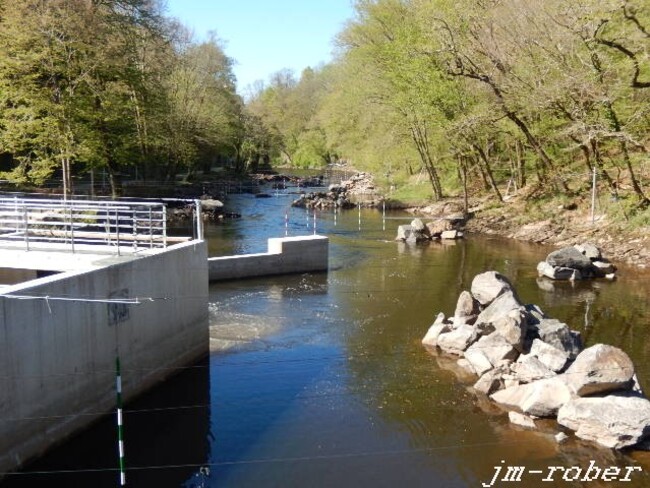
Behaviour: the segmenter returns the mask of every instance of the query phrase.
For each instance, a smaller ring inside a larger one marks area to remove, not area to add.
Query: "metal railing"
[[[0,245],[20,246],[27,250],[39,248],[65,248],[74,252],[81,247],[98,252],[111,252],[119,255],[123,252],[135,253],[145,249],[163,248],[168,246],[166,207],[164,203],[140,202],[27,199],[0,197]]]

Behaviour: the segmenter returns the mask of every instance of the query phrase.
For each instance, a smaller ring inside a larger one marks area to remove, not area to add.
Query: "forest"
[[[425,200],[463,194],[489,194],[497,203],[514,191],[526,191],[527,198],[588,193],[595,173],[599,184],[626,217],[647,209],[650,202],[650,4],[635,0],[355,0],[355,14],[337,36],[334,60],[325,65],[305,68],[299,76],[285,69],[254,85],[243,98],[238,94],[230,60],[216,34],[199,43],[183,25],[165,15],[164,4],[152,0],[0,1],[0,158],[2,177],[17,183],[41,184],[56,174],[62,174],[64,190],[71,188],[71,177],[101,170],[112,176],[136,171],[140,178],[166,181],[181,173],[192,175],[221,165],[238,172],[256,171],[260,165],[318,168],[338,162],[373,173],[386,190],[409,199],[416,185]]]

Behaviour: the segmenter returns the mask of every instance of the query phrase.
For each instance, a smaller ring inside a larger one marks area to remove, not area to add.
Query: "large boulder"
[[[474,278],[471,285],[471,294],[477,299],[481,305],[486,306],[493,302],[498,297],[508,291],[514,293],[513,287],[506,277],[494,271],[489,271],[476,275]]]
[[[566,371],[567,381],[570,387],[580,396],[584,396],[596,394],[601,394],[618,390],[631,388],[634,383],[634,366],[628,355],[620,349],[609,345],[597,344],[586,349],[579,354],[573,363]]]
[[[582,341],[579,332],[569,330],[568,325],[556,319],[544,318],[535,326],[537,334],[542,341],[559,349],[567,353],[570,359],[574,359],[582,351]]]
[[[476,327],[485,332],[496,331],[512,345],[521,351],[527,330],[527,314],[519,301],[512,291],[509,290],[500,295],[490,303],[490,305],[481,312],[477,318],[475,323]]]
[[[505,407],[515,409],[525,414],[541,417],[550,417],[555,416],[560,408],[572,398],[572,392],[560,376],[557,376],[552,378],[539,380],[531,383],[510,387],[492,394],[491,397],[494,401]]]
[[[570,268],[579,270],[583,276],[587,276],[593,272],[593,266],[591,260],[575,248],[576,247],[571,246],[552,252],[547,256],[546,260],[551,266]]]
[[[558,372],[564,369],[569,359],[569,355],[564,351],[544,342],[539,339],[535,339],[532,344],[529,355],[536,357],[544,366],[554,372]]]
[[[596,442],[610,448],[620,449],[633,446],[644,440],[650,433],[650,400],[637,396],[610,395],[605,397],[579,398],[574,398],[561,407],[558,412],[557,423],[575,431],[577,437],[587,440]]]
[[[458,355],[462,355],[465,350],[478,338],[478,332],[476,328],[469,325],[463,324],[457,328],[448,332],[442,333],[437,337],[437,344],[443,351]]]

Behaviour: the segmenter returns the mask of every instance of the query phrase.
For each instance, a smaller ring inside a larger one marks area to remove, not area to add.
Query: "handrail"
[[[137,253],[145,249],[166,248],[169,240],[167,234],[167,211],[165,203],[157,202],[66,200],[40,199],[32,198],[0,197],[0,246],[17,246],[22,241],[25,250],[40,248],[62,248],[76,253],[83,244],[85,250],[114,253],[119,255],[123,252]]]

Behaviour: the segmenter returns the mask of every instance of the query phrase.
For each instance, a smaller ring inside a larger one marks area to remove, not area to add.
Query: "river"
[[[505,482],[505,486],[609,486],[650,487],[650,456],[646,453],[617,453],[572,439],[559,446],[552,436],[558,429],[552,421],[540,422],[541,428],[533,432],[511,427],[506,416],[490,402],[478,400],[469,387],[472,381],[446,356],[429,354],[419,343],[438,312],[452,314],[460,291],[468,289],[474,274],[493,268],[511,278],[524,302],[539,304],[548,315],[560,319],[581,332],[587,345],[602,342],[621,347],[633,358],[643,387],[650,392],[650,273],[621,267],[618,280],[552,284],[537,279],[535,266],[551,249],[492,237],[471,235],[464,241],[411,246],[393,241],[398,225],[409,222],[403,214],[391,213],[384,222],[380,211],[355,209],[335,215],[332,211],[317,213],[316,232],[330,236],[330,272],[220,283],[210,286],[211,353],[209,359],[185,370],[127,407],[125,415],[125,442],[128,485],[140,487],[478,487],[491,482],[497,466],[522,465],[528,470],[519,483]],[[117,486],[114,419],[106,418],[8,480],[1,486]],[[266,238],[285,234],[285,215],[289,212],[289,235],[313,233],[313,214],[290,208],[291,194],[256,199],[251,195],[235,195],[227,203],[243,217],[206,228],[211,255],[266,251]],[[556,475],[555,482],[540,482],[543,476],[530,471],[548,471],[549,466],[586,467],[592,459],[601,467],[641,466],[628,482],[569,482]]]

